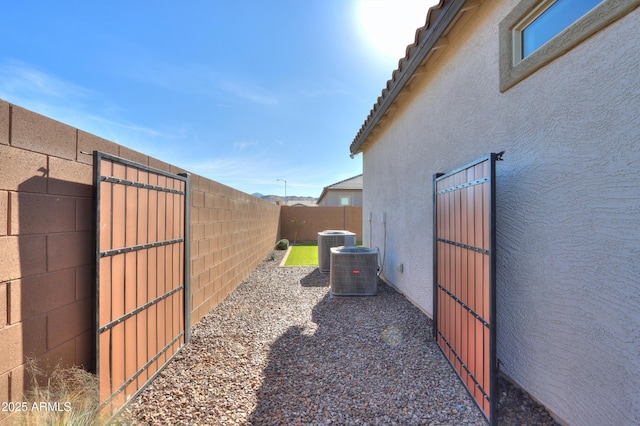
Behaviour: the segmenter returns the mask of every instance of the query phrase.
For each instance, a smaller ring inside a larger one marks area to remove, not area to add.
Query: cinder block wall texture
[[[205,178],[192,175],[191,196],[191,256],[192,326],[200,321],[211,309],[219,304],[265,257],[273,248],[279,234],[280,207]]]
[[[25,357],[34,357],[45,370],[57,366],[80,365],[92,370],[95,352],[93,335],[95,331],[93,265],[93,157],[84,153],[99,150],[172,173],[183,172],[179,168],[14,105],[0,100],[0,401],[19,401],[28,382],[25,373]],[[243,280],[272,249],[279,236],[279,207],[197,175],[192,175],[191,198],[191,288],[192,326],[198,322]]]

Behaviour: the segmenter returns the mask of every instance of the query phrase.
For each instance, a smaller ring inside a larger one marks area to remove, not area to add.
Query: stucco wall
[[[640,30],[640,10],[633,11],[502,94],[499,90],[498,61],[498,24],[517,3],[517,0],[484,2],[448,36],[448,45],[433,56],[420,80],[405,94],[392,120],[367,143],[364,153],[364,243],[386,248],[384,276],[427,312],[432,312],[432,174],[450,171],[489,153],[506,150],[504,161],[497,164],[497,270],[498,354],[502,370],[545,405],[562,421],[573,425],[640,424],[640,275],[640,92],[638,34]],[[405,266],[402,273],[395,268],[400,262]]]
[[[0,100],[0,401],[21,401],[23,389],[29,382],[25,369],[25,357],[35,357],[45,371],[59,364],[63,366],[80,365],[92,370],[95,360],[95,317],[92,311],[95,289],[93,278],[93,177],[92,156],[83,153],[98,150],[173,173],[182,172],[179,168],[22,108]],[[280,207],[197,175],[192,175],[191,196],[191,287],[192,325],[196,323],[238,285],[272,249],[278,235]],[[0,412],[0,424],[6,414]]]
[[[362,206],[362,190],[328,190],[325,196],[319,204],[319,206],[341,206],[341,197],[350,197],[350,202],[349,206]]]

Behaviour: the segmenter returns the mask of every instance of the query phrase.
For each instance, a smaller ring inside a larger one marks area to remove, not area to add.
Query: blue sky
[[[248,193],[284,194],[283,178],[287,181],[287,195],[319,196],[323,187],[362,173],[362,157],[349,158],[349,146],[409,44],[413,43],[416,28],[424,25],[428,8],[437,2],[433,0],[262,0],[112,1],[30,0],[4,2],[0,19],[0,98]]]

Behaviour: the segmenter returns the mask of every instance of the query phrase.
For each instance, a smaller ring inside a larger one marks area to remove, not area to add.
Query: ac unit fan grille
[[[366,247],[336,247],[331,249],[330,282],[330,287],[332,295],[351,296],[369,296],[377,294],[377,251]]]

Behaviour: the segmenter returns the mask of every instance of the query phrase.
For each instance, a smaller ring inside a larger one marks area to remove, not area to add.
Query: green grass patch
[[[302,243],[291,247],[289,254],[285,263],[285,266],[318,266],[318,249],[317,242],[311,242],[309,243]]]
[[[289,254],[284,265],[287,266],[318,266],[318,248],[317,241],[304,243],[291,246]],[[361,246],[362,242],[358,242],[357,245]]]

